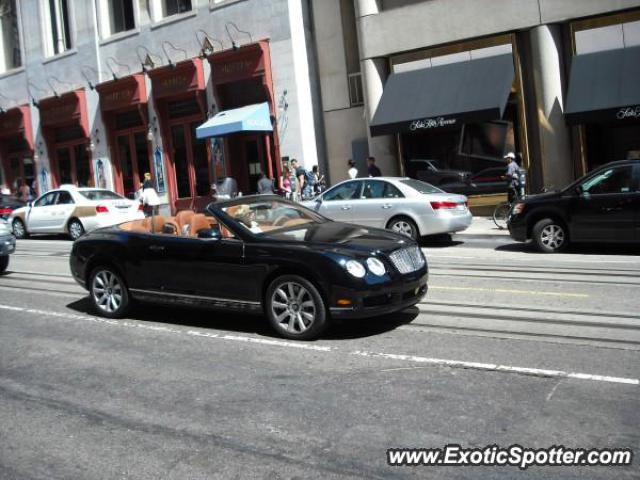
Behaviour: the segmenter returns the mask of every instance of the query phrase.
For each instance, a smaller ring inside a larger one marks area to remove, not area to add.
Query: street
[[[430,269],[428,297],[415,308],[387,317],[337,324],[317,342],[290,342],[275,337],[262,317],[142,304],[125,320],[108,320],[93,315],[84,291],[69,275],[68,260],[71,241],[55,238],[20,240],[7,272],[0,279],[0,479],[172,478],[179,479],[243,478],[556,478],[637,479],[640,437],[640,250],[620,247],[576,247],[564,254],[542,255],[484,224],[481,229],[453,236],[453,242],[424,242]],[[388,466],[386,453],[388,448],[442,448],[449,443],[470,447],[521,445],[525,447],[630,448],[637,455],[632,466],[533,466],[523,472],[516,467]]]

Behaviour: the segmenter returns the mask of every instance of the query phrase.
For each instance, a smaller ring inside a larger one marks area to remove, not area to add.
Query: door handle
[[[148,247],[150,251],[157,252],[159,252],[164,251],[165,247],[160,245],[152,245]]]
[[[382,205],[383,210],[384,209],[388,209],[392,208],[392,205],[390,204],[386,204]]]
[[[349,210],[353,207],[349,206],[343,206],[342,205],[341,210]]]

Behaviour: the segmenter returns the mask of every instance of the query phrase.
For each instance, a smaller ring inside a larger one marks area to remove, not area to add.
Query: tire
[[[68,224],[67,230],[70,237],[74,241],[81,237],[85,232],[84,228],[81,222],[77,219],[72,219]]]
[[[14,236],[18,239],[24,239],[28,237],[28,233],[26,227],[24,223],[21,219],[17,218],[15,218],[12,223],[12,228]]]
[[[5,256],[0,256],[0,274],[4,273],[6,270],[8,266],[9,262],[9,255],[3,255]]]
[[[546,218],[537,222],[534,226],[532,232],[532,236],[535,244],[538,250],[545,253],[556,253],[562,251],[569,243],[569,236],[565,225],[558,221],[550,218]]]
[[[265,312],[272,327],[279,335],[289,339],[304,340],[310,340],[318,338],[328,325],[328,318],[325,304],[317,288],[309,281],[299,275],[284,275],[273,280],[267,289],[264,301]]]
[[[497,227],[502,230],[507,228],[507,223],[511,209],[511,204],[507,202],[503,202],[498,204],[495,209],[493,213],[493,220]]]
[[[91,272],[89,283],[89,290],[90,298],[94,308],[99,315],[109,318],[121,318],[126,314],[130,307],[130,297],[127,286],[120,275],[112,267],[106,266],[98,266]]]
[[[389,221],[386,228],[397,233],[407,236],[415,240],[418,240],[420,235],[417,227],[415,223],[410,219],[406,217],[396,217]]]

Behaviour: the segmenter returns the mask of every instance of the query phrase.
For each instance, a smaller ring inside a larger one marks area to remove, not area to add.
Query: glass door
[[[74,176],[73,171],[73,163],[71,149],[67,147],[57,149],[56,153],[57,161],[59,184],[72,184]]]
[[[123,194],[128,198],[133,198],[133,196],[139,187],[139,180],[135,178],[135,174],[133,166],[133,161],[129,135],[121,135],[117,137],[117,150],[121,176],[122,180]]]
[[[175,171],[177,194],[177,198],[181,199],[191,197],[191,184],[189,176],[189,157],[191,153],[187,143],[189,138],[186,134],[184,124],[180,124],[171,126],[171,136],[173,156],[173,160]]]

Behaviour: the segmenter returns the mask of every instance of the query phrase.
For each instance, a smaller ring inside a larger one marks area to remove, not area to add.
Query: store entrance
[[[35,178],[35,168],[33,159],[31,154],[16,154],[9,156],[6,164],[8,168],[5,167],[7,177],[6,181],[8,186],[13,189],[21,180],[23,185],[27,185],[31,190],[31,195],[35,197],[36,193],[33,186]]]
[[[587,162],[587,167],[588,171],[595,169],[599,166],[612,161],[628,159],[636,159],[640,158],[640,122],[624,125],[596,124],[590,124],[586,126]]]
[[[63,145],[57,144],[54,149],[55,155],[56,173],[58,185],[67,184],[72,184],[81,187],[93,186],[92,173],[92,169],[86,143],[84,141],[81,143]]]
[[[245,194],[255,193],[257,190],[257,184],[261,172],[267,174],[265,156],[264,135],[235,134],[228,137],[228,142],[231,161],[230,164],[231,176],[235,178],[238,183],[239,190]]]
[[[116,139],[117,157],[121,180],[118,188],[127,198],[134,198],[136,192],[144,180],[144,173],[152,173],[149,160],[149,149],[146,132],[142,131],[137,132],[117,135]]]

